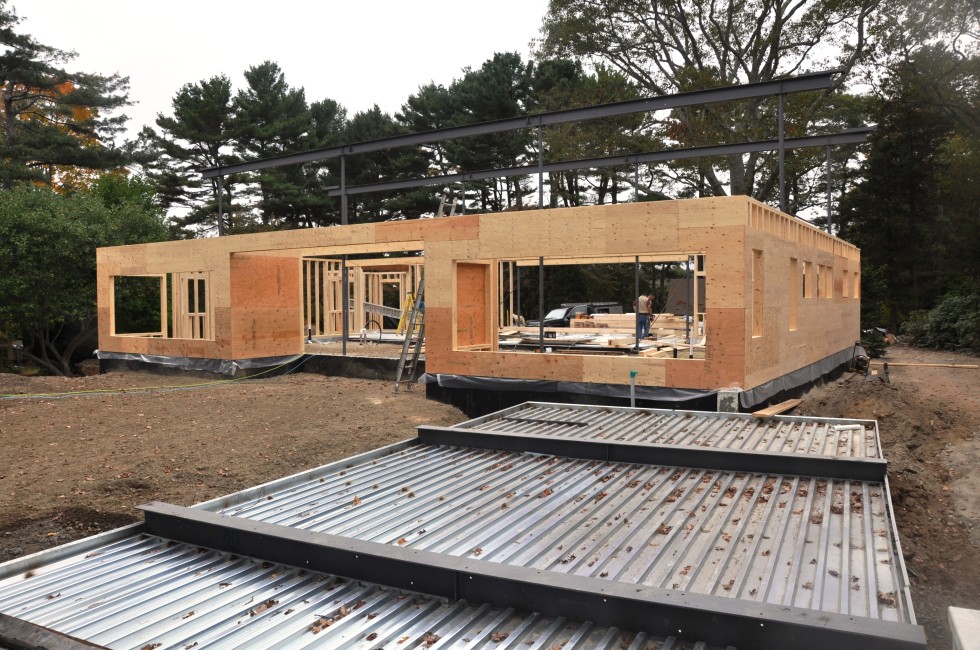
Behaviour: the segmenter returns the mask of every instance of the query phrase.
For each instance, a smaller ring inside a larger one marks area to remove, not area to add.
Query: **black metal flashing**
[[[718,597],[509,566],[309,531],[160,503],[142,505],[148,533],[187,543],[275,562],[444,597],[539,612],[575,620],[591,620],[600,625],[645,631],[669,637],[693,630],[706,643],[753,648],[825,649],[830,647],[893,650],[925,649],[924,630],[918,626],[782,606],[777,607]]]

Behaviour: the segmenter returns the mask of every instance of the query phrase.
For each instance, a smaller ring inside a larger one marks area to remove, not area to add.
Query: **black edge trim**
[[[141,506],[149,533],[177,541],[274,562],[442,597],[515,609],[628,630],[643,631],[659,636],[692,636],[714,645],[760,648],[887,650],[924,650],[925,632],[920,626],[789,607],[770,605],[517,567],[297,529],[157,502]]]
[[[882,482],[886,476],[887,462],[879,459],[838,458],[800,454],[751,452],[747,451],[657,444],[634,444],[505,433],[476,429],[462,429],[424,425],[417,428],[419,441],[424,444],[456,446],[516,452],[530,452],[577,458],[716,470],[774,474],[783,474],[856,481]]]

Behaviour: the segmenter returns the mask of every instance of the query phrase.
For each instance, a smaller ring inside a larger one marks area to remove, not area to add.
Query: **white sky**
[[[18,31],[33,35],[40,43],[79,53],[66,69],[107,75],[117,73],[130,78],[130,99],[137,104],[126,109],[130,137],[145,124],[152,124],[158,113],[171,114],[171,100],[181,86],[226,73],[237,90],[244,85],[243,71],[268,59],[278,63],[291,87],[305,87],[307,102],[329,98],[340,102],[350,115],[378,104],[382,110],[393,114],[420,86],[432,82],[448,85],[467,66],[477,68],[496,52],[516,51],[529,60],[531,39],[536,38],[548,0],[493,0],[479,3],[468,0],[350,0],[344,1],[250,0],[8,0],[23,21]]]

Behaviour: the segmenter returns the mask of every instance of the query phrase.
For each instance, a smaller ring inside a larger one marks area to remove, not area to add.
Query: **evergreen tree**
[[[465,69],[463,77],[452,84],[450,91],[458,110],[454,121],[458,124],[467,124],[518,117],[526,114],[530,106],[530,94],[533,65],[525,63],[517,53],[497,53],[477,70]],[[462,171],[475,171],[525,164],[535,136],[529,129],[468,138],[451,144],[447,147],[450,156]],[[520,177],[498,179],[492,182],[474,184],[479,194],[478,205],[481,210],[497,211],[507,208],[522,206],[524,198],[530,191]]]
[[[0,0],[0,145],[0,187],[8,187],[20,180],[40,181],[49,184],[58,184],[60,170],[66,166],[97,170],[117,167],[125,162],[124,152],[112,146],[112,137],[120,131],[127,117],[113,114],[116,110],[128,104],[128,79],[117,75],[108,76],[79,72],[68,72],[62,67],[77,55],[41,43],[29,35],[17,31],[20,19],[5,0]]]
[[[976,207],[980,198],[976,176],[980,168],[977,141],[970,132],[959,127],[955,114],[937,99],[952,92],[949,87],[937,95],[936,84],[964,89],[977,88],[976,66],[950,66],[957,57],[941,46],[923,48],[898,65],[886,76],[877,110],[878,128],[872,139],[868,160],[862,170],[862,180],[842,201],[841,235],[861,246],[865,284],[861,299],[872,305],[884,305],[888,326],[893,332],[912,310],[929,309],[941,295],[962,282],[975,282],[980,275],[980,216]],[[952,69],[961,70],[957,76],[943,73]],[[886,323],[868,322],[868,326]]]
[[[138,158],[145,164],[148,177],[154,185],[160,204],[165,211],[180,212],[171,219],[176,229],[186,237],[217,223],[218,179],[201,180],[200,169],[229,164],[235,160],[229,149],[231,110],[231,81],[227,76],[219,75],[210,79],[184,85],[172,99],[173,116],[158,115],[156,121],[160,134],[147,126],[140,134]],[[233,202],[236,178],[223,180],[222,212],[226,215],[235,213]],[[221,224],[217,232],[222,232],[227,224]]]
[[[234,138],[236,151],[243,160],[257,160],[307,150],[310,144],[308,136],[311,120],[303,88],[291,88],[285,80],[283,73],[276,62],[266,61],[245,71],[246,87],[238,92],[234,101]],[[252,180],[258,187],[258,199],[257,206],[262,224],[267,227],[285,224],[296,227],[304,215],[304,181],[302,166],[291,165],[259,171],[252,175]]]
[[[419,146],[349,156],[346,160],[346,185],[351,186],[401,179],[421,177],[427,175],[429,162],[425,152]],[[380,221],[398,218],[416,218],[427,212],[433,212],[437,206],[431,187],[413,191],[387,192],[373,192],[352,196],[349,203],[349,222]],[[371,110],[356,113],[348,122],[345,141],[352,143],[363,142],[405,134],[408,130],[376,105]]]

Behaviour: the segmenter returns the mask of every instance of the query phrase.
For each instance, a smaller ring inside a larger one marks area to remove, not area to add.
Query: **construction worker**
[[[633,302],[634,312],[638,315],[637,332],[637,337],[640,339],[646,338],[649,334],[650,330],[651,302],[647,295],[641,295]]]

